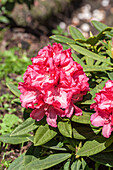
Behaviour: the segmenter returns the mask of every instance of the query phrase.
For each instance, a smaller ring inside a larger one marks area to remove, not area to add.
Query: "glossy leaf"
[[[7,87],[9,88],[12,93],[18,97],[20,97],[21,94],[17,87],[13,84],[11,83],[6,83]]]
[[[76,28],[72,26],[69,26],[69,30],[71,35],[74,40],[79,39],[86,40],[86,39],[80,31]]]
[[[91,21],[93,25],[98,31],[102,31],[107,28],[108,28],[108,26],[98,21],[94,20]]]
[[[81,54],[82,54],[95,60],[96,60],[106,63],[110,65],[113,65],[111,62],[110,64],[109,58],[105,58],[105,57],[98,54],[92,52],[84,48],[77,45],[71,44],[69,44],[73,49]]]
[[[51,38],[57,41],[64,43],[75,43],[75,41],[69,38],[59,35],[54,35],[49,38]]]
[[[31,118],[29,118],[21,124],[12,132],[10,136],[18,136],[26,134],[29,132],[30,132],[38,127],[39,126],[35,125],[35,120]]]
[[[67,121],[67,122],[60,121],[59,123],[58,121],[58,128],[61,134],[64,136],[72,138],[72,131],[71,122]]]
[[[93,138],[88,141],[86,141],[82,148],[80,148],[76,154],[80,156],[89,156],[94,155],[104,150],[109,146],[111,145],[113,138],[113,137],[111,137],[108,139],[107,139],[102,136],[97,136]]]
[[[82,116],[79,116],[73,115],[71,119],[74,123],[75,122],[85,124],[90,124],[90,113],[88,112],[81,112],[83,113]]]
[[[61,153],[57,154],[52,154],[45,158],[38,159],[31,162],[25,167],[27,170],[36,170],[39,169],[37,170],[47,169],[56,165],[66,160],[71,157],[71,154],[67,153]]]
[[[48,124],[45,125],[41,125],[37,130],[34,137],[34,145],[37,146],[42,145],[46,143],[56,136],[57,134],[57,133],[51,126],[50,128]]]

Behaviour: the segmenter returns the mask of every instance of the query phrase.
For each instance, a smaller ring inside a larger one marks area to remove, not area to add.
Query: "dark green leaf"
[[[80,156],[89,156],[94,155],[104,150],[109,146],[111,145],[113,138],[113,137],[111,137],[108,139],[107,139],[102,136],[97,136],[93,138],[88,141],[86,141],[82,148],[80,148],[76,154]]]
[[[20,97],[21,94],[17,87],[13,84],[11,83],[6,83],[7,87],[9,88],[12,93],[18,97]]]
[[[47,169],[56,165],[66,160],[71,157],[71,154],[67,153],[61,153],[57,154],[52,154],[45,158],[38,159],[33,161],[28,164],[27,163],[26,170],[35,170],[39,169],[37,170]]]
[[[34,145],[37,146],[42,145],[46,143],[56,136],[57,134],[58,133],[54,130],[55,129],[51,127],[50,128],[48,124],[44,125],[41,125],[37,130],[34,137]]]
[[[32,145],[31,145],[29,149],[27,151],[24,158],[24,165],[26,165],[40,157],[40,153],[41,149],[40,147],[36,147]]]
[[[73,129],[73,136],[75,139],[79,139],[83,140],[88,139],[96,135],[96,133],[99,133],[100,131],[100,129],[95,129],[95,130],[94,132],[90,126],[83,125],[79,124],[81,125],[77,124],[76,126],[76,123]]]
[[[18,136],[26,134],[29,132],[30,132],[38,127],[39,126],[35,125],[35,120],[31,118],[28,118],[28,119],[18,126],[11,134],[11,136]]]
[[[67,121],[67,122],[60,121],[59,123],[58,121],[58,128],[61,134],[64,136],[72,138],[72,131],[71,122]]]
[[[97,162],[106,166],[108,166],[113,167],[113,152],[109,152],[105,153],[106,152],[102,153],[104,152],[100,153],[90,157],[93,161]]]
[[[108,148],[103,151],[104,152],[113,152],[113,142]]]

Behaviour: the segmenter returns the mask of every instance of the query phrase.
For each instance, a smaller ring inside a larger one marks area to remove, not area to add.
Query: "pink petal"
[[[38,109],[36,109],[31,112],[30,117],[38,121],[39,121],[43,118],[45,114],[44,107],[42,106]]]
[[[96,113],[95,113],[91,115],[91,119],[90,120],[92,124],[93,125],[97,127],[102,126],[104,125],[105,119],[104,119]]]
[[[65,111],[66,116],[70,118],[73,114],[73,113],[77,116],[81,116],[82,114],[82,110],[76,106],[72,103],[71,103],[67,109]]]
[[[70,104],[66,109],[65,111],[66,117],[70,117],[69,118],[73,115],[74,109],[74,108],[73,104]]]
[[[57,127],[57,121],[56,123],[57,118],[57,114],[54,108],[52,107],[50,107],[45,114],[47,115],[47,119],[46,119],[48,124],[53,127]]]
[[[22,106],[28,108],[28,107],[33,108],[34,108],[34,103],[37,101],[36,96],[37,98],[37,93],[33,91],[27,91],[23,94],[21,94],[20,99],[22,103]]]
[[[82,114],[82,110],[76,106],[74,104],[75,114],[77,116],[81,116]]]
[[[111,134],[112,130],[111,124],[109,123],[110,124],[105,124],[102,129],[102,133],[104,137],[109,138]]]

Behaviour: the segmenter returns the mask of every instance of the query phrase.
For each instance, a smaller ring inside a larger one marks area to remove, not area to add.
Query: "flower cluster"
[[[71,50],[69,49],[63,51],[63,48],[61,44],[54,43],[53,46],[49,45],[45,47],[39,51],[37,56],[31,59],[32,61],[32,65],[29,65],[25,73],[23,78],[24,82],[20,82],[18,87],[22,94],[21,94],[20,98],[23,107],[35,109],[31,112],[30,117],[38,121],[40,121],[46,114],[47,118],[47,123],[53,127],[57,127],[57,121],[56,123],[57,117],[58,115],[62,117],[71,117],[73,114],[78,115],[82,115],[82,113],[81,109],[74,105],[75,102],[82,100],[84,94],[85,95],[89,89],[88,79],[83,71],[83,69],[81,65],[76,62],[74,62],[71,56]]]
[[[97,96],[93,99],[97,102],[91,105],[91,109],[95,108],[93,109],[97,112],[93,114],[91,116],[91,123],[95,126],[100,127],[98,126],[103,126],[102,131],[103,136],[107,138],[109,138],[111,134],[111,133],[113,130],[113,82],[112,80],[108,80],[105,85],[105,86],[100,92],[95,95]]]

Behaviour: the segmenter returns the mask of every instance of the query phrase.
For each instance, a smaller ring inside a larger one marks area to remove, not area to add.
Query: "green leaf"
[[[82,164],[80,160],[77,160],[74,162],[73,163],[71,166],[71,170],[80,170],[81,164]]]
[[[104,152],[113,152],[113,142],[108,148],[103,151]]]
[[[90,105],[95,102],[94,99],[90,99],[92,100],[88,100],[80,102],[80,104],[85,105]]]
[[[68,151],[67,150],[66,148],[61,148],[57,146],[50,146],[52,147],[45,145],[43,145],[43,147],[54,150],[64,151]]]
[[[0,22],[8,24],[9,23],[9,19],[5,16],[0,16]]]
[[[70,165],[71,159],[68,159],[66,163],[64,165],[63,170],[69,170],[70,169]]]
[[[74,40],[79,39],[86,40],[86,39],[80,31],[76,28],[72,26],[69,26],[69,30],[71,35]]]
[[[25,170],[35,170],[39,169],[37,170],[47,169],[56,165],[66,160],[71,157],[71,154],[67,153],[60,153],[58,154],[52,154],[45,158],[38,159],[33,161],[26,165],[28,166],[24,167],[27,169]]]
[[[20,170],[23,170],[25,168],[24,165],[24,155],[26,154],[21,154],[23,155],[20,155],[17,159],[12,162],[8,169],[9,170],[18,170],[16,169]]]
[[[111,67],[96,66],[94,65],[95,66],[91,66],[87,65],[89,66],[86,65],[84,68],[84,72],[89,72],[100,71],[113,70],[113,68]]]
[[[41,125],[37,130],[34,137],[34,145],[37,146],[42,145],[46,143],[56,136],[57,134],[58,133],[54,130],[55,129],[51,127],[50,128],[48,124],[44,125]]]
[[[94,161],[104,165],[107,166],[113,167],[113,152],[109,152],[105,153],[101,152],[103,153],[100,153],[90,157],[90,159],[92,159]]]
[[[18,136],[26,134],[29,132],[30,132],[38,127],[39,126],[35,125],[35,120],[31,118],[29,118],[21,124],[12,132],[10,136]]]
[[[89,44],[93,46],[97,43],[99,42],[97,41],[99,41],[103,38],[106,33],[107,32],[112,30],[112,28],[110,27],[108,27],[106,28],[100,32],[100,33],[95,36],[92,36],[90,37],[86,40],[80,40],[82,39],[75,40],[81,43]]]
[[[89,168],[85,160],[82,158],[82,170],[89,170]]]
[[[0,141],[4,143],[14,144],[18,144],[23,143],[27,141],[28,141],[28,137],[27,139],[28,135],[22,136],[17,136],[19,137],[15,136],[10,136],[9,132],[8,134],[2,135],[0,137]]]
[[[73,49],[79,53],[91,58],[95,60],[102,61],[100,62],[106,63],[113,66],[112,62],[111,64],[110,62],[109,60],[108,62],[109,58],[105,58],[105,57],[98,54],[92,52],[84,48],[77,45],[71,44],[69,44]]]
[[[44,148],[53,149],[51,150],[56,150],[67,151],[67,149],[63,147],[63,143],[61,142],[59,142],[55,140],[54,141],[52,140],[47,143],[48,144],[43,145]]]
[[[89,156],[94,155],[104,150],[109,146],[110,146],[113,140],[113,136],[108,139],[107,139],[102,136],[97,136],[93,138],[88,141],[86,141],[82,148],[80,148],[76,154],[80,156]]]
[[[51,38],[57,41],[64,43],[75,43],[75,41],[69,38],[62,36],[58,35],[54,35],[49,38]]]
[[[97,93],[101,90],[102,90],[105,85],[105,83],[106,83],[108,79],[107,78],[104,80],[98,85],[94,88],[90,90],[90,93],[92,96],[93,99],[96,95],[96,93]]]
[[[102,31],[107,28],[108,28],[108,26],[98,21],[94,20],[91,21],[93,25],[98,31]]]
[[[27,139],[32,142],[34,142],[34,136],[28,136]]]
[[[73,53],[72,56],[74,61],[75,61],[80,64],[83,68],[84,69],[85,69],[85,65],[83,61],[76,55]]]
[[[85,124],[90,124],[90,114],[92,113],[86,112],[81,112],[84,114],[81,116],[79,116],[73,115],[71,119],[74,123],[75,122]]]
[[[27,151],[24,158],[24,165],[26,165],[35,160],[41,156],[40,151],[41,151],[41,147],[36,147],[32,145],[31,145]]]
[[[113,80],[113,72],[107,72],[108,76],[110,79],[111,80]]]
[[[58,122],[58,128],[61,134],[64,136],[72,138],[72,131],[71,122],[69,121],[65,122],[62,121]]]
[[[73,136],[76,140],[77,139],[83,140],[88,139],[96,135],[96,133],[99,133],[100,131],[100,129],[95,129],[94,132],[90,126],[83,125],[79,124],[81,125],[77,124],[79,125],[75,125],[73,129]]]
[[[12,93],[18,97],[20,97],[21,94],[17,87],[13,84],[11,83],[6,83],[7,87],[9,88]]]

